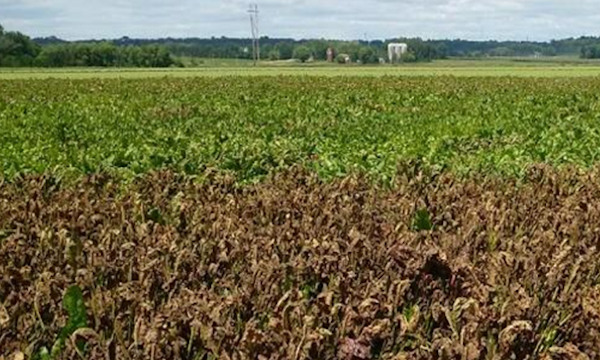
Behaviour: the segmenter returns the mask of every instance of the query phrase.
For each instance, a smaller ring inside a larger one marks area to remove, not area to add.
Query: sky
[[[273,37],[347,39],[381,39],[418,36],[428,39],[460,38],[474,40],[546,40],[587,35],[600,35],[600,0],[252,0],[260,6],[260,35]],[[242,0],[0,0],[0,23],[8,30],[18,30],[34,37],[55,35],[66,40],[119,38],[125,36],[136,38],[182,37],[250,37],[248,1]]]

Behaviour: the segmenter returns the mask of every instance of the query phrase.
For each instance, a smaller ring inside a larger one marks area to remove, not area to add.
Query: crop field
[[[99,78],[110,79],[116,78],[127,79],[211,77],[237,76],[250,77],[275,76],[289,76],[338,77],[342,76],[357,77],[381,77],[396,76],[415,77],[438,76],[473,77],[524,77],[528,78],[589,77],[600,77],[600,62],[596,61],[552,61],[537,61],[515,60],[511,61],[455,60],[441,60],[426,64],[408,64],[400,66],[338,66],[321,63],[313,64],[297,64],[286,62],[274,62],[258,67],[252,67],[248,64],[238,63],[224,64],[217,62],[208,62],[206,66],[191,68],[147,69],[135,68],[32,68],[0,69],[0,80],[29,79],[95,79]]]
[[[600,167],[600,77],[384,76],[213,76],[124,79],[111,77],[0,80],[0,359],[331,359],[350,360],[453,359],[476,360],[529,359],[597,359],[600,355]]]

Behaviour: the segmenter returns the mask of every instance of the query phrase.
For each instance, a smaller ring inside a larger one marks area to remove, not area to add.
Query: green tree
[[[600,45],[593,45],[591,46],[586,46],[582,47],[581,52],[581,58],[588,59],[596,59],[600,58]]]
[[[312,55],[318,60],[326,60],[327,58],[327,50],[330,46],[329,42],[321,39],[322,40],[312,40],[306,43],[306,46],[311,49],[311,55]]]
[[[379,62],[379,57],[374,49],[370,47],[366,46],[367,47],[362,47],[359,51],[359,59],[362,64],[374,64]]]
[[[268,59],[272,61],[275,61],[280,60],[281,57],[280,54],[279,50],[275,49],[271,49],[267,54]]]
[[[335,59],[338,64],[346,64],[346,59],[347,61],[346,54],[338,54]]]
[[[105,42],[101,43],[94,43],[74,44],[70,43],[46,46],[36,60],[36,64],[40,66],[53,67],[80,66],[114,67],[114,66],[129,67],[169,67],[177,64],[168,50],[163,46],[150,45],[142,46],[117,46],[111,43]]]
[[[293,58],[299,60],[304,63],[305,62],[309,60],[312,55],[311,50],[310,48],[304,45],[300,45],[294,49],[293,56]]]
[[[336,52],[341,53],[347,54],[349,55],[351,59],[356,60],[360,59],[360,51],[362,47],[357,41],[354,41],[350,42],[344,42],[339,45]]]
[[[31,66],[33,63],[35,58],[39,53],[40,47],[36,44],[27,36],[19,32],[11,32],[13,31],[6,32],[0,25],[0,66]]]
[[[293,58],[294,46],[292,43],[288,42],[281,42],[276,45],[276,49],[279,51],[280,55],[280,59],[288,60]]]
[[[402,56],[400,59],[401,62],[410,63],[416,62],[419,61],[414,51],[410,50],[409,51],[402,55]]]

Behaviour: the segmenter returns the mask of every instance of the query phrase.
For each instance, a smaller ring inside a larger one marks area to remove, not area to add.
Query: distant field
[[[600,75],[600,62],[567,57],[563,58],[539,59],[526,58],[456,59],[435,61],[430,63],[407,64],[396,66],[369,66],[351,65],[345,66],[323,63],[302,64],[286,61],[264,62],[258,67],[252,67],[252,61],[224,59],[198,59],[195,67],[164,69],[116,68],[81,68],[47,69],[43,68],[27,69],[0,69],[0,79],[33,79],[56,78],[81,79],[92,78],[145,78],[168,77],[204,77],[227,76],[282,76],[293,75],[326,76],[461,76],[474,77],[481,76],[554,77],[583,77]]]

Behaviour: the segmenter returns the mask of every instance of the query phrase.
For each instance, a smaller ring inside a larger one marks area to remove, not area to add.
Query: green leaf
[[[415,309],[416,305],[412,305],[414,306],[407,306],[403,309],[402,313],[404,317],[407,322],[410,322],[415,312]]]
[[[428,231],[432,230],[433,226],[431,220],[430,215],[427,209],[425,208],[424,208],[417,211],[413,219],[413,230],[418,231]]]
[[[51,357],[47,347],[42,347],[39,352],[38,354],[38,358],[41,360],[51,360]]]
[[[164,225],[165,223],[164,219],[160,210],[161,209],[155,208],[153,208],[148,212],[147,217],[149,219],[155,223],[157,224]]]
[[[51,350],[51,357],[55,358],[60,355],[65,345],[67,339],[77,330],[88,326],[87,311],[84,300],[82,290],[76,285],[70,287],[66,292],[63,298],[63,306],[68,314],[68,321],[65,327],[61,331]],[[84,343],[78,343],[79,350],[83,350]]]

